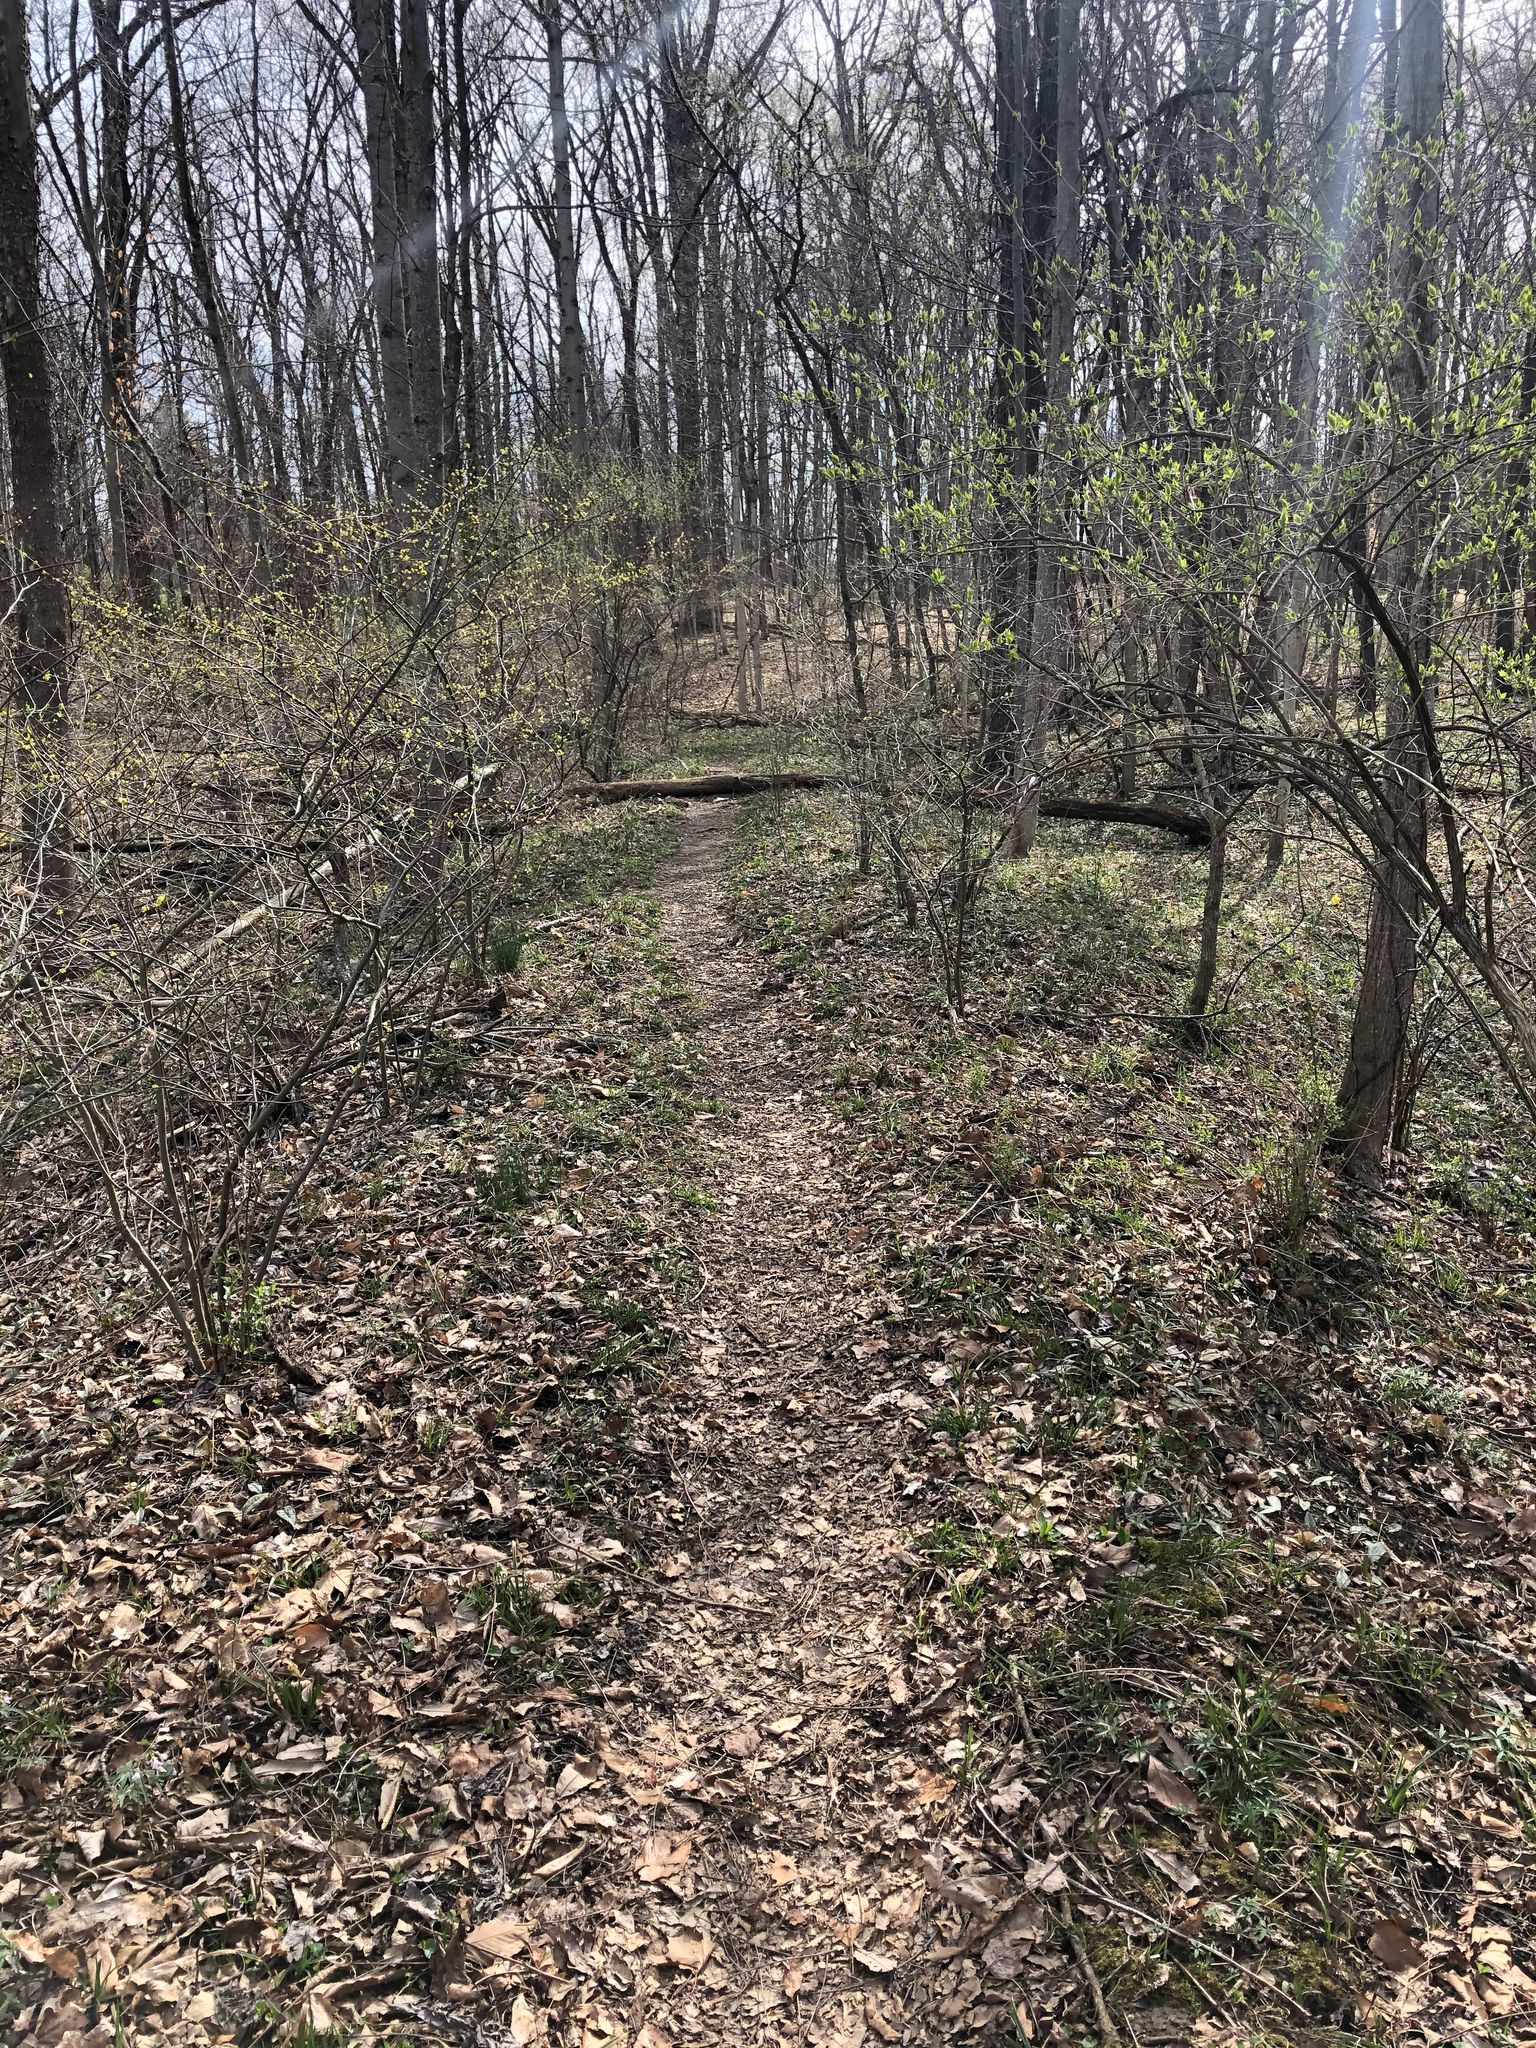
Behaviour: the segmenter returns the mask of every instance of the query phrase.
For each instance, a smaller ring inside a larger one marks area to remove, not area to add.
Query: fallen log
[[[719,773],[671,779],[635,780],[573,785],[568,793],[574,797],[608,803],[650,798],[685,800],[715,797],[741,797],[779,790],[823,789],[836,779],[822,773],[793,771],[773,774]]]
[[[793,771],[779,774],[720,773],[681,778],[633,780],[576,785],[568,792],[575,797],[608,803],[642,799],[686,800],[716,797],[742,797],[778,790],[813,790],[834,786],[838,777],[812,771]],[[1044,818],[1131,825],[1170,832],[1197,846],[1209,844],[1210,824],[1200,814],[1170,806],[1130,802],[1062,797],[1041,800],[1040,815]],[[1000,808],[1007,796],[989,796],[987,808]]]
[[[1044,818],[1134,825],[1171,832],[1198,846],[1209,845],[1211,834],[1210,822],[1199,814],[1174,807],[1119,801],[1103,801],[1069,798],[1042,799],[1039,814]]]

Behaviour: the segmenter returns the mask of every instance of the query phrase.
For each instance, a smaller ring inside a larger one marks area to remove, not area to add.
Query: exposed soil
[[[691,979],[714,1086],[729,1107],[708,1136],[702,1190],[715,1207],[702,1235],[706,1282],[697,1305],[704,1430],[684,1485],[700,1522],[636,1670],[640,1693],[608,1756],[634,1793],[628,1880],[595,1914],[631,1913],[654,1958],[683,1958],[643,1977],[632,2016],[668,2038],[751,2043],[929,2039],[946,2030],[938,2007],[969,2008],[977,1988],[938,1933],[918,1859],[947,1782],[926,1774],[905,1747],[900,1600],[906,1570],[898,1488],[905,1420],[848,1340],[846,1238],[854,1204],[828,1118],[803,1084],[802,1049],[780,1029],[758,955],[735,938],[720,902],[728,808],[698,806],[687,816],[681,853],[661,881],[669,943]]]

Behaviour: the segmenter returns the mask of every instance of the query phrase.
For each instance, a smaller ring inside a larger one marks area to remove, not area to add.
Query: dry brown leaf
[[[533,1874],[540,1877],[549,1877],[555,1875],[569,1867],[584,1851],[585,1843],[578,1842],[576,1846],[535,1867]]]
[[[440,1628],[451,1616],[454,1605],[453,1595],[445,1582],[436,1578],[430,1578],[423,1582],[419,1590],[419,1602],[424,1616],[433,1627]]]
[[[358,1454],[339,1450],[317,1447],[308,1449],[300,1455],[299,1464],[304,1469],[334,1476],[345,1474],[358,1462]]]
[[[1395,1973],[1404,1974],[1426,1967],[1426,1957],[1404,1922],[1396,1918],[1386,1917],[1375,1922],[1368,1937],[1369,1950],[1386,1968]]]
[[[465,1938],[465,1950],[482,1961],[505,1961],[525,1952],[529,1949],[525,1923],[510,1917],[496,1917],[475,1927]]]
[[[668,1936],[666,1951],[668,1961],[680,1968],[692,1972],[700,1971],[714,1952],[715,1944],[710,1936],[679,1933]]]
[[[1168,1810],[1188,1814],[1200,1812],[1200,1802],[1192,1790],[1155,1757],[1149,1757],[1147,1764],[1147,1789],[1149,1797]]]
[[[179,1842],[192,1843],[215,1839],[228,1834],[230,1830],[230,1809],[226,1806],[214,1806],[202,1810],[177,1823],[176,1838]]]
[[[936,1773],[925,1773],[919,1779],[913,1795],[913,1803],[919,1806],[935,1805],[943,1802],[951,1797],[955,1789],[953,1781]]]
[[[319,1738],[310,1738],[285,1747],[274,1757],[256,1766],[254,1774],[258,1779],[271,1780],[286,1777],[308,1775],[322,1768],[325,1762],[325,1742]]]
[[[988,1975],[1000,1981],[1006,1981],[1018,1975],[1028,1954],[1038,1943],[1046,1931],[1047,1919],[1044,1907],[1036,1899],[1024,1899],[1013,1911],[987,1942],[982,1951],[982,1965]]]
[[[972,1916],[990,1919],[1005,1911],[1013,1901],[1007,1899],[1008,1881],[1000,1872],[946,1871],[938,1852],[922,1856],[919,1864],[927,1886]]]
[[[1146,1846],[1142,1852],[1147,1862],[1179,1890],[1184,1893],[1190,1893],[1199,1889],[1201,1880],[1196,1872],[1176,1855],[1154,1846]]]
[[[655,1834],[646,1838],[642,1846],[638,1870],[640,1880],[650,1883],[664,1883],[676,1877],[687,1863],[692,1851],[691,1839],[685,1835]]]
[[[568,1761],[561,1771],[554,1788],[554,1795],[557,1800],[566,1798],[586,1790],[599,1781],[602,1772],[586,1759]]]

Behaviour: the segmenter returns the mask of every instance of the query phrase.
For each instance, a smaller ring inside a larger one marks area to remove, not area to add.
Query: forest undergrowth
[[[1195,2012],[1269,2011],[1276,2038],[1526,2039],[1534,1992],[1525,1924],[1536,1760],[1523,1705],[1532,1685],[1532,1251],[1528,1175],[1476,1054],[1439,1042],[1418,1103],[1421,1142],[1378,1199],[1364,1202],[1330,1172],[1327,1082],[1347,1019],[1350,889],[1327,846],[1303,844],[1289,876],[1262,887],[1258,846],[1230,933],[1226,1008],[1211,1056],[1192,1058],[1174,1031],[1200,875],[1177,887],[1178,854],[1090,828],[1060,827],[1032,863],[1007,870],[989,904],[965,1028],[939,1004],[923,949],[857,874],[841,819],[807,799],[758,805],[737,876],[737,912],[815,1017],[826,1084],[860,1155],[869,1204],[849,1239],[879,1246],[888,1318],[873,1342],[909,1363],[913,1522],[907,1626],[913,1659],[942,1677],[932,1735],[963,1799],[1016,1840],[1022,1815],[1036,1856],[1057,1859],[1111,2005],[1176,2009],[1129,2038],[1189,2040]]]
[[[318,2039],[334,2031],[324,1993],[340,1962],[353,1999],[442,1981],[453,1903],[522,1870],[552,1876],[569,1857],[545,1781],[557,1781],[567,1719],[620,1680],[637,1591],[676,1517],[666,1441],[636,1427],[636,1393],[674,1370],[689,1267],[688,1133],[701,1082],[648,883],[675,830],[666,811],[599,814],[534,838],[520,895],[491,936],[492,979],[475,1014],[440,1030],[415,1110],[329,1154],[290,1226],[278,1280],[245,1306],[238,1369],[198,1375],[102,1238],[98,1191],[86,1184],[60,1212],[10,1205],[4,1313],[7,1692],[0,1705],[8,1935],[0,1944],[4,2022],[39,2040],[140,2038]],[[492,1786],[501,1827],[489,1831],[482,1809]]]
[[[924,944],[858,867],[849,820],[832,794],[734,806],[730,856],[706,883],[732,921],[750,1007],[720,1012],[719,961],[682,958],[666,877],[685,818],[665,803],[580,814],[536,829],[488,940],[489,981],[433,1038],[411,1109],[328,1151],[291,1218],[270,1285],[242,1302],[238,1368],[198,1369],[101,1231],[98,1190],[32,1175],[33,1202],[7,1207],[3,1469],[8,1690],[0,1707],[0,2012],[18,2037],[49,2042],[547,2042],[649,2048],[690,2040],[1121,2043],[1492,2042],[1532,2038],[1533,1634],[1532,1189],[1485,1069],[1450,1037],[1423,1061],[1418,1151],[1366,1198],[1333,1179],[1324,1084],[1345,1025],[1359,890],[1320,843],[1266,887],[1241,850],[1218,1011],[1199,1055],[1175,1031],[1203,864],[1131,831],[1053,824],[1030,862],[999,869],[975,936],[966,1019],[945,1004]],[[718,1162],[734,1145],[734,1074],[757,1071],[836,1189],[803,1250],[838,1321],[800,1335],[760,1389],[734,1363],[774,1345],[740,1308],[755,1222]],[[884,1500],[855,1569],[824,1512],[878,1454]],[[647,1660],[671,1631],[739,1613],[768,1617],[711,1642],[661,1690]],[[856,1615],[872,1661],[839,1705],[811,1650]],[[742,759],[737,734],[697,740],[686,768]],[[735,1493],[762,1557],[730,1535]]]

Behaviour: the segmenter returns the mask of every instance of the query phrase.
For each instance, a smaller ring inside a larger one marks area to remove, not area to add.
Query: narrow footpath
[[[596,1914],[631,1952],[633,1996],[614,2018],[636,2048],[685,2042],[855,2044],[1017,2038],[1005,1987],[978,1967],[977,1909],[994,1930],[1010,1906],[997,1875],[958,1912],[942,1834],[961,1825],[954,1785],[913,1725],[904,1636],[901,1462],[911,1423],[874,1362],[857,1354],[845,1297],[848,1233],[857,1208],[838,1170],[838,1136],[794,1049],[779,1036],[761,959],[736,939],[721,905],[731,806],[694,806],[661,889],[671,950],[689,978],[709,1051],[710,1085],[730,1111],[712,1122],[700,1178],[714,1209],[700,1236],[706,1282],[693,1314],[703,1424],[681,1476],[697,1519],[687,1550],[664,1562],[666,1597],[633,1676],[638,1696],[601,1759],[625,1782],[634,1838],[604,1862],[617,1888]]]

